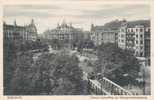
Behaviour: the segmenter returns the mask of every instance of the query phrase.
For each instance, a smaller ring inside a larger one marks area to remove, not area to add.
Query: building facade
[[[124,22],[120,28],[120,30],[118,34],[118,47],[122,48],[123,49],[127,48],[126,47],[126,27]]]
[[[64,40],[68,40],[71,41],[72,39],[72,35],[73,35],[72,31],[72,27],[67,25],[68,24],[63,23],[61,26],[58,24],[56,29],[48,30],[45,32],[44,31],[45,37],[45,38],[53,40],[52,39]]]
[[[136,21],[131,21],[129,22],[125,21],[122,25],[119,30],[118,37],[118,47],[132,51],[135,56],[140,60],[140,59],[144,60],[146,64],[144,64],[150,66],[150,51],[151,47],[150,44],[151,38],[150,34],[151,36],[150,27],[150,20],[140,20]]]
[[[102,35],[101,33],[102,38],[102,42],[105,43],[117,43],[117,35],[118,31],[116,30],[109,30],[105,31],[106,30],[102,31]]]
[[[96,46],[99,45],[101,45],[102,42],[101,39],[102,41],[101,30],[97,29],[96,30],[93,24],[91,26],[91,30],[90,37],[92,41],[93,41]]]
[[[25,26],[20,26],[16,24],[16,20],[14,23],[14,25],[10,25],[5,23],[4,21],[3,26],[3,33],[4,39],[8,40],[12,40],[12,41],[16,40],[27,41],[35,41],[37,38],[37,29],[34,23],[34,20],[32,20],[30,24]]]
[[[57,24],[57,27],[54,29],[50,30],[46,30],[43,34],[44,34],[44,38],[48,39],[49,40],[53,40],[55,39],[61,41],[61,43],[64,43],[66,45],[72,46],[72,43],[77,41],[79,39],[84,38],[82,29],[76,28],[73,27],[71,23],[69,24],[67,24],[64,20],[61,24]]]
[[[137,21],[133,21],[129,22],[125,21],[122,25],[119,30],[118,37],[118,45],[120,48],[129,50],[133,51],[135,56],[140,57],[150,56],[150,21],[148,20],[141,20]]]
[[[99,45],[101,45],[103,43],[115,43],[116,45],[117,41],[118,30],[114,30],[110,28],[104,28],[104,26],[94,26],[92,23],[91,28],[91,33],[90,37],[92,41],[93,41],[96,46]]]

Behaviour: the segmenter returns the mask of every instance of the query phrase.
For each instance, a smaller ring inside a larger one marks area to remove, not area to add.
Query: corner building
[[[3,25],[3,36],[5,40],[12,41],[16,41],[14,40],[21,41],[35,41],[37,38],[37,29],[35,25],[33,18],[31,22],[29,25],[21,26],[17,25],[16,22],[17,21],[14,21],[14,25],[10,25],[5,23],[4,21]]]
[[[150,33],[151,35],[150,28],[150,20],[138,20],[136,21],[124,21],[121,26],[119,30],[118,37],[118,45],[120,48],[129,50],[133,52],[136,57],[144,57],[148,59],[150,59],[150,42],[151,38]]]

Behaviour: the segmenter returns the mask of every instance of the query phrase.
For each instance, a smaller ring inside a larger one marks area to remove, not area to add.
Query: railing
[[[92,92],[94,93],[92,94],[101,95],[135,95],[137,94],[128,91],[117,84],[113,82],[105,77],[103,77],[103,78],[100,82],[97,80],[88,79],[87,77],[87,73],[83,72],[84,76],[84,79],[88,81],[89,90]]]
[[[103,88],[112,95],[133,95],[133,93],[126,90],[120,86],[108,79],[104,77],[102,81],[101,80],[101,84],[103,84]]]
[[[96,80],[94,80],[88,79],[88,81],[89,91],[93,93],[93,94],[100,95],[109,95],[111,94],[102,88],[102,84],[99,84],[101,83]]]
[[[94,94],[101,95],[135,95],[135,93],[130,92],[121,87],[108,79],[104,77],[101,83],[99,81],[95,80],[88,79],[88,82],[89,88]]]

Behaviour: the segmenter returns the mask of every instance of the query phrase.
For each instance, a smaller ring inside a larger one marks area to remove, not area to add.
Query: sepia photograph
[[[63,3],[41,4],[37,5],[29,4],[3,5],[3,10],[3,86],[3,93],[5,96],[14,95],[51,95],[49,96],[58,95],[114,95],[151,95],[151,42],[151,28],[150,5],[146,4],[105,4],[101,2],[91,3],[84,3],[69,1],[69,3]]]

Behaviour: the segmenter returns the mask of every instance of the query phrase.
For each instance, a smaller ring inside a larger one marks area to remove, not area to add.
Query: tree
[[[92,40],[86,39],[84,45],[85,48],[94,48],[94,44]]]
[[[49,44],[55,49],[60,49],[62,46],[61,42],[59,41],[61,40],[55,39],[51,39],[53,40],[49,40]]]
[[[13,66],[16,66],[16,69],[13,75],[13,77],[11,81],[11,87],[10,87],[11,89],[10,94],[19,95],[26,95],[33,94],[34,92],[34,83],[32,81],[34,73],[35,73],[33,69],[32,71],[32,66],[33,60],[31,54],[27,54],[29,55],[23,55],[16,57],[18,58],[14,60]]]
[[[3,82],[4,86],[4,94],[9,94],[10,92],[10,85],[11,85],[10,83],[12,82],[10,82],[12,79],[15,69],[16,69],[15,66],[13,66],[14,61],[16,57],[16,53],[19,49],[19,43],[18,43],[15,45],[13,41],[9,41],[4,39],[3,44],[3,50],[4,48],[3,53],[3,70],[4,76],[3,74],[4,78],[4,84]]]
[[[41,90],[45,92],[49,91],[48,92],[48,94],[61,95],[70,95],[83,94],[84,88],[84,83],[82,79],[82,71],[78,66],[78,61],[77,57],[68,55],[66,54],[60,54],[56,55],[50,54],[45,54],[47,55],[42,55],[38,61],[37,60],[37,65],[36,65],[39,69],[39,80],[37,82],[38,84],[39,82],[42,88]],[[46,87],[48,87],[48,90],[46,90]],[[47,80],[49,81],[46,81]]]
[[[14,85],[14,83],[19,85],[20,83],[19,84],[18,80],[24,83],[21,79],[25,79],[21,77],[25,74],[27,74],[27,72],[23,71],[21,71],[24,66],[28,66],[29,68],[27,69],[31,70],[32,69],[31,67],[33,63],[32,54],[28,55],[27,55],[23,53],[29,50],[38,49],[46,49],[47,51],[48,47],[45,43],[44,43],[40,41],[29,41],[13,40],[8,40],[4,39],[3,45],[4,49],[3,51],[4,57],[3,59],[4,63],[3,62],[4,66],[4,94],[11,94],[11,92],[14,93],[16,93],[18,90],[20,87],[22,91],[22,89],[20,86],[18,89],[18,85],[17,87],[11,86],[13,83]],[[12,92],[12,88],[14,87],[14,92]],[[25,87],[27,87],[26,84]],[[19,92],[22,93],[22,92],[23,91]],[[21,54],[22,52],[22,56]],[[21,76],[20,74],[21,72]],[[27,64],[29,65],[26,65]],[[25,80],[26,82],[26,79]]]
[[[73,55],[69,55],[66,51],[66,53],[63,52],[59,54],[55,54],[45,53],[43,54],[34,62],[32,54],[28,53],[22,55],[18,55],[14,60],[12,64],[12,66],[16,67],[15,70],[12,75],[13,77],[11,78],[10,85],[10,90],[8,94],[15,95],[35,95],[44,94],[63,95],[73,95],[86,94],[87,90],[86,92],[85,86],[86,82],[82,80],[82,75],[83,77],[82,71],[79,67],[78,64],[79,62],[77,57]]]
[[[129,51],[127,50],[123,50],[117,47],[116,45],[110,43],[108,44],[102,44],[102,45],[98,47],[97,55],[98,57],[97,66],[95,70],[100,73],[102,73],[102,75],[106,77],[119,84],[120,85],[128,85],[129,83],[131,84],[135,84],[135,79],[138,77],[139,67],[140,66],[138,61],[134,55]]]

